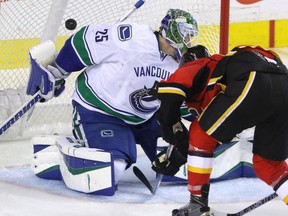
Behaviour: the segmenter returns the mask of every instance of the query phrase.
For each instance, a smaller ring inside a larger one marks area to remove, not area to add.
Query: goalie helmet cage
[[[85,25],[92,23],[98,24],[105,23],[114,23],[132,8],[137,0],[99,0],[95,1],[83,0],[11,0],[0,0],[0,123],[4,122],[12,114],[30,98],[25,93],[29,75],[29,70],[28,51],[35,45],[45,40],[49,39],[54,40],[58,51],[68,37]],[[221,0],[146,0],[144,5],[126,20],[129,21],[150,25],[153,29],[158,30],[162,19],[170,8],[177,8],[189,11],[198,22],[199,30],[199,43],[204,45],[213,53],[219,52]],[[58,133],[59,134],[71,135],[72,109],[71,102],[71,98],[74,88],[74,81],[79,73],[74,73],[66,79],[66,89],[62,95],[45,103],[37,103],[32,112],[28,113],[14,124],[7,132],[0,137],[0,140],[8,140],[30,138],[35,135],[42,135]],[[65,21],[70,18],[75,19],[77,24],[76,30],[69,30],[65,28]]]

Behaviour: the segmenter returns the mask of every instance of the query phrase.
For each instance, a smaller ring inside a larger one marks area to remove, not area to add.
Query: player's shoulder
[[[153,30],[149,25],[133,23],[129,22],[121,22],[114,25],[113,30],[114,42],[120,46],[132,49],[137,47],[138,50],[141,50],[141,47],[147,51],[149,47],[151,50],[153,46],[154,47],[158,48],[158,42]]]
[[[159,52],[158,47],[158,41],[155,35],[153,29],[149,25],[130,22],[119,22],[114,24],[92,24],[87,27],[87,31],[86,35],[89,35],[90,40],[94,43],[100,44],[105,43],[107,47],[108,43],[112,46],[115,46],[123,50],[128,51],[133,53],[138,52]]]
[[[154,32],[152,28],[148,25],[144,24],[140,24],[129,22],[117,22],[119,23],[111,24],[91,24],[87,26],[83,27],[87,29],[87,31],[92,32],[95,34],[99,34],[99,32],[109,34],[116,34],[119,39],[123,41],[127,41],[133,37],[138,37],[139,34],[147,35],[151,35],[155,33]]]
[[[150,34],[154,32],[153,31],[152,28],[148,25],[144,24],[140,24],[132,22],[120,22],[113,25],[113,26],[117,31],[122,30],[123,32],[124,28],[127,32],[126,28],[127,29],[136,33],[137,32],[146,32]]]

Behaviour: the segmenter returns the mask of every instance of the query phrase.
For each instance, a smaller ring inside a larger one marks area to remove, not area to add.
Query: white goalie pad
[[[252,146],[253,144],[245,139],[239,139],[226,144],[224,144],[217,148],[214,154],[213,169],[211,175],[211,181],[215,181],[224,180],[242,177],[255,177],[255,174],[253,170],[252,159],[253,155],[252,154]],[[179,168],[181,169],[172,177],[170,176],[164,176],[163,181],[166,182],[178,182],[187,181],[187,164],[185,164]],[[160,138],[157,140],[158,149],[163,149],[163,147],[167,146],[167,143]]]
[[[222,180],[231,179],[239,177],[255,177],[254,175],[252,161],[253,154],[252,153],[252,148],[253,144],[245,139],[242,139],[233,141],[229,143],[225,144],[217,149],[214,154],[213,170],[211,174],[211,180]]]
[[[34,154],[33,164],[32,168],[35,175],[41,178],[53,180],[63,180],[66,186],[71,189],[79,192],[110,196],[115,194],[114,161],[112,155],[108,152],[102,150],[91,148],[82,147],[73,137],[65,136],[37,136],[32,139]]]
[[[37,136],[32,138],[31,142],[33,146],[33,160],[32,167],[33,173],[37,176],[41,178],[55,180],[61,180],[61,176],[59,163],[60,159],[60,153],[57,146],[56,145],[56,136]]]
[[[62,176],[63,180],[68,188],[81,192],[87,193],[91,193],[101,195],[106,195],[110,196],[115,194],[115,190],[114,169],[113,160],[111,153],[102,150],[91,148],[82,147],[75,139],[71,137],[59,136],[56,140],[56,144],[60,152],[61,152],[62,158],[60,161],[60,169]]]

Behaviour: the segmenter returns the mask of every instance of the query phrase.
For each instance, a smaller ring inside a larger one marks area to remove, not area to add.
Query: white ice
[[[147,188],[134,176],[131,168],[126,172],[124,178],[119,184],[119,188],[115,195],[110,197],[91,195],[76,192],[66,188],[63,182],[47,180],[41,179],[33,175],[32,170],[30,166],[32,158],[32,146],[29,140],[23,141],[5,142],[1,142],[0,147],[1,156],[0,161],[0,216],[61,216],[65,215],[70,216],[121,216],[170,216],[172,209],[181,207],[187,203],[189,199],[186,184],[167,183],[163,182],[155,195],[151,195]],[[210,203],[211,207],[217,210],[230,213],[237,212],[268,195],[273,192],[271,188],[256,178],[249,179],[241,178],[211,184]],[[288,216],[288,207],[278,198],[269,202],[247,214],[247,216]],[[148,161],[141,151],[138,152],[139,157],[136,165],[144,172],[149,180],[153,182],[155,178]]]

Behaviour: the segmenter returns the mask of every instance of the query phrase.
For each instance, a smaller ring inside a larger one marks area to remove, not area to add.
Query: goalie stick
[[[9,117],[9,119],[4,122],[1,126],[0,131],[0,136],[6,131],[17,121],[28,111],[41,99],[40,92],[39,90],[32,98],[21,107],[13,114]]]
[[[0,136],[6,131],[15,123],[26,113],[30,110],[32,110],[38,101],[39,102],[41,99],[40,91],[39,89],[32,97],[32,98],[23,105],[14,113],[4,122],[2,124],[0,130]],[[142,6],[145,2],[145,0],[138,0],[134,5],[132,9],[125,14],[122,18],[120,18],[118,22],[121,22],[125,20],[133,13]]]

